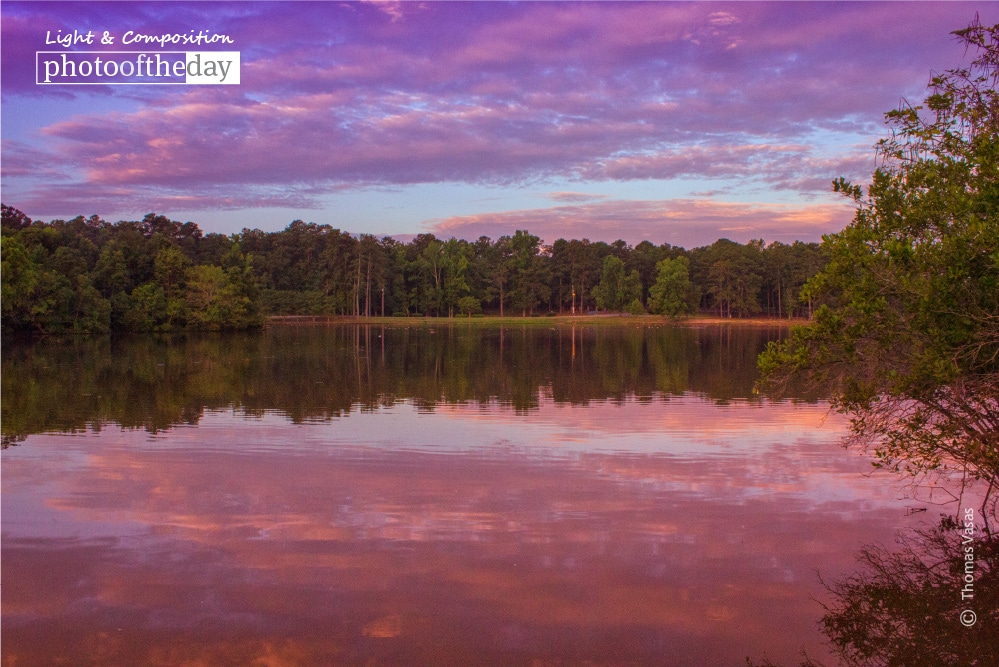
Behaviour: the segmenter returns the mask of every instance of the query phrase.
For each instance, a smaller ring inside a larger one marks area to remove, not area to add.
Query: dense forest
[[[406,244],[389,237],[356,236],[335,228],[295,220],[279,233],[245,229],[239,235],[204,234],[194,222],[180,223],[150,212],[140,221],[107,222],[96,216],[41,222],[5,204],[2,209],[2,310],[4,331],[46,332],[166,331],[187,328],[214,330],[253,328],[269,315],[436,316],[576,314],[595,311],[661,314],[670,317],[703,311],[725,317],[769,316],[778,318],[810,315],[811,306],[802,287],[826,262],[819,244],[753,241],[744,245],[724,239],[691,250],[644,241],[633,247],[621,240],[611,243],[560,239],[547,246],[526,230],[494,240],[484,237],[472,242],[420,234]]]

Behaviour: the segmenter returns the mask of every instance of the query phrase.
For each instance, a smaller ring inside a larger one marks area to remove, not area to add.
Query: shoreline
[[[633,315],[613,313],[593,315],[517,316],[478,316],[470,318],[466,316],[442,317],[384,317],[376,316],[366,317],[331,315],[279,315],[266,317],[265,326],[282,325],[308,326],[321,325],[360,324],[374,326],[416,327],[425,326],[569,326],[573,325],[594,326],[671,326],[694,327],[714,326],[769,327],[785,328],[806,325],[810,321],[806,318],[770,318],[766,317],[734,318],[700,315],[685,317],[671,320],[657,315]]]

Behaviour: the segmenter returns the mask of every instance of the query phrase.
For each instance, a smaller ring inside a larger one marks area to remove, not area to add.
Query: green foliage
[[[94,284],[106,298],[110,298],[119,293],[131,291],[131,278],[124,253],[116,243],[110,242],[102,248],[92,274]]]
[[[689,278],[689,260],[682,256],[674,259],[666,258],[656,264],[657,273],[655,283],[650,289],[650,298],[649,303],[651,312],[673,318],[688,312],[690,297],[694,287]]]
[[[478,314],[482,312],[481,303],[475,297],[469,296],[464,296],[459,299],[457,304],[458,312],[465,313],[470,317],[474,314]]]
[[[149,282],[137,287],[130,293],[126,311],[123,317],[125,328],[132,331],[151,332],[170,330],[166,295],[162,287],[153,282]]]
[[[154,275],[156,283],[161,286],[167,295],[171,296],[183,291],[186,272],[191,263],[176,246],[165,246],[156,254],[154,262]]]
[[[866,192],[840,178],[835,187],[857,202],[855,219],[846,229],[823,240],[828,266],[805,285],[805,297],[823,300],[809,327],[796,329],[788,342],[772,346],[760,360],[760,367],[776,386],[798,373],[836,389],[836,406],[852,416],[853,440],[874,450],[881,466],[918,477],[953,468],[993,483],[999,482],[999,99],[995,87],[999,70],[999,28],[975,25],[956,34],[979,54],[970,68],[953,70],[934,78],[924,108],[906,105],[885,115],[894,132],[877,144],[882,163]]]
[[[243,329],[258,326],[260,321],[254,298],[255,292],[252,272],[248,266],[233,266],[227,269],[212,265],[194,266],[187,271],[185,301],[188,323],[192,328],[215,331],[232,328]]]
[[[219,266],[203,265],[190,268],[186,275],[186,286],[185,301],[190,311],[190,322],[193,327],[210,330],[219,330],[229,311],[231,304],[231,290],[227,290],[226,272]],[[238,302],[234,305],[239,306]]]
[[[470,263],[470,248],[467,243],[453,238],[443,244],[441,260],[443,273],[441,293],[443,304],[447,310],[449,316],[453,316],[456,307],[459,311],[466,311],[461,305],[469,289],[467,281],[467,273]]]
[[[619,310],[622,297],[621,291],[624,279],[624,264],[620,259],[610,254],[604,259],[600,282],[593,288],[592,293],[598,308],[604,310]]]
[[[635,298],[625,308],[625,312],[632,315],[641,315],[646,314],[646,310],[640,299]]]
[[[111,305],[89,282],[85,275],[77,278],[77,285],[75,291],[76,310],[73,322],[73,332],[78,333],[105,333],[110,330],[111,318]]]
[[[692,260],[698,264],[698,281],[704,288],[708,307],[716,310],[719,316],[731,317],[735,315],[740,317],[756,315],[761,312],[760,293],[764,283],[763,277],[765,272],[764,249],[762,241],[755,241],[744,246],[726,239],[722,239],[692,256]]]
[[[615,255],[608,255],[603,261],[603,266],[600,281],[593,289],[592,293],[598,308],[611,311],[622,312],[635,300],[640,300],[641,292],[640,276],[636,269],[626,274],[624,262]]]
[[[111,226],[96,216],[47,223],[33,222],[18,210],[4,205],[2,288],[3,328],[5,332],[61,333],[103,333],[111,330],[170,331],[190,324],[215,329],[245,328],[260,325],[259,298],[252,264],[240,254],[237,240],[211,235],[204,237],[194,223],[179,223],[151,213],[140,222],[121,222]],[[186,278],[192,267],[214,266],[225,273],[221,293],[225,298],[210,307],[211,316],[190,308]],[[212,256],[219,264],[198,264],[201,257]]]
[[[30,315],[39,281],[39,268],[19,238],[15,236],[5,237],[0,240],[2,256],[0,292],[0,304],[4,323],[15,329],[26,329],[32,325]]]
[[[535,310],[549,299],[550,295],[548,264],[540,253],[540,238],[518,229],[509,241],[510,256],[507,262],[510,279],[510,300],[513,307],[520,310],[522,315],[533,315]]]

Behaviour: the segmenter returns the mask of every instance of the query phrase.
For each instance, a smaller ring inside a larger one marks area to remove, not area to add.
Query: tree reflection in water
[[[537,409],[543,399],[576,406],[603,400],[649,399],[694,392],[721,402],[736,399],[755,401],[756,357],[784,329],[734,328],[528,326],[492,328],[435,323],[431,326],[340,325],[307,327],[276,326],[259,333],[51,339],[28,344],[4,343],[2,429],[5,447],[31,434],[52,431],[72,432],[114,423],[155,433],[179,424],[197,424],[206,410],[234,409],[251,416],[276,411],[296,422],[315,421],[407,401],[429,411],[442,404],[499,402],[522,412]]]
[[[834,654],[848,667],[962,667],[999,665],[999,538],[973,514],[962,512],[958,519],[945,515],[937,525],[897,537],[897,546],[874,545],[864,548],[858,555],[859,570],[845,579],[825,583],[831,597],[820,623]],[[824,667],[824,663],[806,658],[799,667]],[[754,667],[777,667],[772,661],[746,662]],[[974,517],[972,532],[968,530],[968,520]]]

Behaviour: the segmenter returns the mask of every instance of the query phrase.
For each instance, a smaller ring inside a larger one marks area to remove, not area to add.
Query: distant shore
[[[656,315],[634,315],[610,313],[593,315],[515,316],[475,316],[470,318],[461,314],[451,317],[365,317],[326,315],[295,315],[271,316],[267,318],[267,325],[283,324],[298,325],[329,324],[362,324],[376,326],[445,326],[449,325],[496,326],[570,326],[574,325],[597,326],[682,326],[692,327],[713,326],[763,327],[784,327],[805,325],[810,321],[805,318],[731,318],[703,315],[697,315],[671,319]]]

